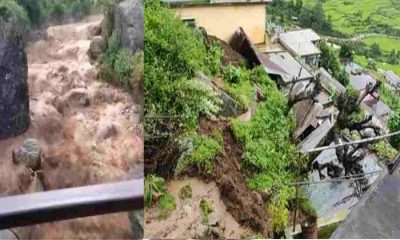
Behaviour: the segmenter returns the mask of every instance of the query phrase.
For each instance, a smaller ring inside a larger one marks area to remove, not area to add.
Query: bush
[[[370,146],[370,150],[375,152],[377,155],[379,160],[384,161],[390,161],[394,159],[397,155],[397,152],[391,145],[384,141],[380,141],[378,142],[368,146]]]
[[[45,20],[45,14],[42,5],[42,1],[40,0],[33,0],[35,1],[29,0],[17,0],[18,4],[23,7],[26,11],[29,18],[31,24],[36,27],[40,26]]]
[[[102,64],[99,73],[100,78],[104,80],[109,82],[118,84],[128,88],[128,89],[132,89],[138,84],[143,82],[144,76],[144,68],[143,63],[144,59],[143,52],[139,52],[134,55],[129,51],[121,48],[119,36],[114,32],[108,40],[106,52],[102,60]]]
[[[158,217],[162,219],[163,219],[167,218],[170,214],[170,213],[176,209],[176,205],[175,200],[171,193],[167,192],[167,193],[161,196],[160,197],[158,203],[159,213]]]
[[[57,2],[56,1],[50,10],[50,18],[55,21],[59,23],[63,22],[65,18],[66,10],[66,9],[65,5],[59,2]]]
[[[400,112],[397,108],[396,111],[393,112],[392,115],[389,120],[388,125],[390,132],[393,132],[400,131]],[[393,136],[390,140],[390,143],[397,149],[399,149],[400,145],[400,136],[398,135],[397,136]]]
[[[201,211],[202,221],[203,223],[207,223],[208,219],[208,215],[214,211],[214,208],[212,202],[206,199],[201,199],[200,203],[200,207]]]
[[[4,0],[0,2],[0,17],[4,18],[7,21],[13,21],[17,22],[22,26],[26,27],[28,26],[29,28],[30,23],[29,18],[25,10],[22,6],[18,5],[18,3],[13,0]]]
[[[155,176],[156,175],[149,175],[145,177],[144,186],[144,202],[146,207],[150,207],[154,200],[155,200],[160,196],[166,193],[167,189],[166,188],[165,180],[163,178]]]
[[[71,7],[71,13],[72,17],[76,20],[82,20],[85,16],[87,13],[87,9],[84,9],[88,6],[80,1],[74,1]]]
[[[213,170],[213,160],[218,154],[222,152],[221,139],[220,141],[218,133],[215,138],[212,138],[200,136],[195,133],[193,133],[188,136],[182,138],[180,142],[181,150],[185,151],[188,150],[189,152],[184,158],[179,160],[175,169],[176,174],[180,174],[192,167],[196,167],[200,173],[207,175],[211,174]],[[184,144],[188,144],[192,144],[193,147],[181,146]]]
[[[213,91],[211,87],[208,87],[194,79],[196,72],[202,72],[208,75],[216,71],[216,67],[220,66],[220,51],[217,51],[213,48],[207,49],[201,35],[197,34],[184,23],[177,18],[174,12],[166,7],[160,5],[159,1],[153,0],[145,1],[145,11],[144,15],[145,31],[145,47],[144,66],[146,74],[145,83],[146,106],[145,107],[146,115],[151,114],[163,114],[168,113],[172,115],[177,115],[181,117],[181,128],[188,129],[195,129],[200,114],[212,115],[219,111],[220,99]],[[159,127],[151,126],[149,130]]]
[[[279,232],[285,227],[288,219],[289,211],[289,202],[294,198],[293,193],[294,189],[288,184],[295,181],[297,175],[295,171],[298,166],[306,165],[304,157],[299,159],[296,153],[296,146],[291,143],[291,135],[295,127],[295,121],[292,111],[286,116],[287,100],[283,94],[279,91],[274,82],[269,79],[267,74],[259,68],[254,70],[252,74],[254,81],[262,85],[266,101],[260,103],[256,113],[251,120],[247,122],[243,122],[236,120],[232,120],[232,127],[235,138],[244,144],[243,166],[253,174],[248,181],[248,188],[266,191],[271,197],[268,209],[271,218],[270,222],[272,229]]]

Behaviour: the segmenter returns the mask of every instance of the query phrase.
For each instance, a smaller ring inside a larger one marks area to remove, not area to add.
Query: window
[[[183,19],[183,22],[187,24],[187,26],[191,28],[195,28],[196,26],[196,24],[195,19]]]

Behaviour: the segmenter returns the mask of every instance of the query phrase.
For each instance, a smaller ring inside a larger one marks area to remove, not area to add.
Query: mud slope
[[[132,96],[126,91],[96,80],[96,66],[90,64],[87,54],[91,37],[88,31],[102,22],[102,16],[93,16],[80,23],[49,27],[47,39],[29,43],[27,48],[28,60],[28,77],[32,125],[24,135],[0,142],[0,194],[9,195],[42,190],[39,181],[23,166],[14,165],[12,161],[12,149],[19,147],[24,139],[37,138],[42,146],[42,170],[44,190],[56,189],[123,180],[130,169],[143,166],[143,128],[140,117],[139,105],[134,104]],[[94,238],[124,238],[130,236],[129,224],[127,214],[116,214],[106,217],[98,217],[40,225],[23,229],[24,237],[47,238],[73,237]]]
[[[243,226],[249,227],[258,233],[262,233],[265,237],[270,235],[268,227],[268,216],[264,202],[264,201],[260,193],[247,189],[245,174],[241,168],[243,152],[243,147],[235,140],[230,126],[228,122],[218,121],[214,121],[203,118],[200,121],[200,128],[199,133],[203,135],[211,135],[218,129],[222,131],[224,142],[224,153],[215,159],[214,170],[214,179],[220,191],[224,203],[227,209],[235,219],[238,222]]]
[[[227,210],[221,198],[217,185],[212,181],[208,183],[196,178],[190,178],[183,180],[173,180],[168,183],[168,189],[174,197],[176,204],[176,208],[167,219],[163,220],[158,218],[158,209],[154,207],[145,210],[145,237],[150,238],[183,239],[196,237],[202,232],[201,228],[202,220],[200,205],[201,200],[205,199],[213,203],[214,211],[213,213],[219,221],[219,227],[222,232],[222,237],[233,239],[239,239],[247,235],[251,235],[252,232],[240,226]],[[180,189],[187,185],[191,186],[192,190],[192,198],[182,200],[179,197],[179,193]]]

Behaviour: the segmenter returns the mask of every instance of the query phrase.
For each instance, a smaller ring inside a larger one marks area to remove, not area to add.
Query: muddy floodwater
[[[128,171],[143,164],[143,128],[140,118],[139,106],[134,104],[131,94],[124,90],[96,79],[97,67],[89,62],[87,52],[90,46],[92,29],[101,24],[103,16],[92,16],[79,23],[51,27],[47,29],[47,38],[27,44],[28,66],[28,76],[31,125],[27,132],[23,135],[0,142],[0,195],[10,195],[117,181],[126,179]],[[117,238],[125,238],[131,235],[129,222],[127,213],[108,215],[76,220],[64,221],[17,229],[19,236],[25,238]],[[42,168],[36,175],[22,165],[15,165],[12,160],[12,150],[20,146],[28,138],[38,139],[42,152]]]

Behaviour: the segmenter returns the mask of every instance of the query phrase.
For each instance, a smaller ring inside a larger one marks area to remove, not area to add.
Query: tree
[[[390,132],[400,131],[400,112],[399,110],[395,110],[389,120],[388,125]],[[400,146],[400,137],[398,134],[397,136],[393,136],[390,140],[390,142],[397,150]]]
[[[28,0],[17,0],[17,3],[25,9],[32,25],[37,27],[43,23],[45,19],[43,18],[45,18],[41,0],[34,0],[36,1]]]
[[[395,65],[398,64],[399,60],[395,50],[393,48],[392,50],[388,56],[388,63]]]
[[[362,138],[368,137],[363,129],[372,129],[375,135],[380,135],[381,131],[380,128],[371,124],[372,119],[372,115],[367,116],[362,120],[355,120],[354,115],[359,113],[361,109],[360,106],[365,97],[377,91],[381,83],[377,82],[376,84],[368,84],[365,91],[361,96],[357,90],[350,86],[347,87],[345,93],[339,95],[335,102],[335,105],[339,111],[334,126],[330,131],[327,138],[326,144],[334,143],[339,145],[341,138],[343,141],[343,130],[348,130],[350,133],[355,132]],[[335,148],[337,158],[344,168],[344,175],[346,176],[364,173],[362,167],[359,163],[365,156],[366,152],[360,153],[357,151],[362,148],[366,148],[370,143],[364,143],[360,144],[356,144]],[[313,164],[313,168],[318,170],[321,177],[322,178],[326,177],[321,173],[322,169],[327,168],[328,175],[332,178],[342,176],[342,169],[332,162],[320,165],[317,162]],[[357,186],[361,190],[363,185],[367,182],[365,178],[356,181]]]
[[[343,59],[347,61],[352,61],[353,59],[353,52],[351,46],[348,44],[346,43],[342,45],[340,51],[339,55],[341,59]]]
[[[342,69],[340,70],[337,76],[337,80],[342,84],[345,86],[347,86],[349,83],[350,82],[348,73],[346,71],[344,68],[340,68]]]
[[[370,55],[371,57],[376,59],[380,57],[382,54],[380,47],[377,43],[373,43],[370,48]]]

